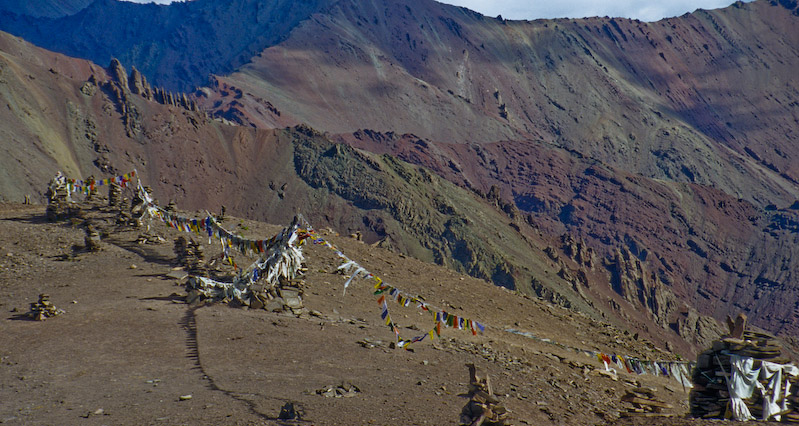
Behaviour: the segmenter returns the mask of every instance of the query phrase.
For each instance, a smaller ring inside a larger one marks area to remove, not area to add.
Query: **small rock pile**
[[[509,425],[508,420],[509,412],[494,394],[488,375],[484,378],[477,376],[476,371],[476,366],[470,363],[465,365],[469,368],[470,378],[469,393],[468,391],[469,400],[462,410],[460,418],[460,425],[465,426],[500,426]]]
[[[136,242],[138,244],[161,244],[167,242],[164,238],[154,233],[149,233],[145,232],[138,235]]]
[[[316,394],[326,397],[343,398],[353,397],[362,391],[358,387],[349,382],[345,382],[337,385],[330,385],[316,390]]]
[[[673,406],[657,399],[655,395],[656,389],[642,386],[638,386],[637,388],[627,391],[625,395],[620,400],[628,405],[627,412],[621,415],[627,417],[641,416],[642,417],[670,417],[674,414],[667,413],[663,413],[662,410],[667,409],[672,409]]]
[[[31,309],[26,315],[37,321],[42,321],[48,318],[64,313],[64,311],[55,307],[49,300],[49,294],[41,293],[38,302],[30,303]]]
[[[786,364],[791,361],[782,355],[782,348],[774,336],[764,333],[745,330],[746,316],[740,314],[735,323],[727,319],[731,334],[713,342],[712,347],[698,355],[692,379],[694,386],[690,394],[690,411],[692,416],[698,418],[727,418],[731,417],[729,388],[727,383],[731,378],[731,355],[754,358],[754,368],[759,368],[762,361],[767,361],[779,364]],[[781,417],[784,422],[799,422],[799,379],[790,376],[791,392],[787,399],[789,411]],[[759,391],[755,391],[752,397],[744,401],[751,414],[757,418],[762,418],[763,406],[763,397]],[[761,384],[768,389],[768,381],[760,379]]]

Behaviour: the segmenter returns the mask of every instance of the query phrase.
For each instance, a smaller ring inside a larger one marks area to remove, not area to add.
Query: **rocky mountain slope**
[[[496,189],[485,193],[460,187],[430,171],[386,155],[376,154],[335,143],[306,126],[282,130],[263,130],[234,126],[210,119],[182,96],[148,86],[136,71],[129,73],[116,61],[108,69],[42,50],[6,34],[0,38],[3,53],[0,93],[8,106],[0,115],[9,125],[3,128],[3,199],[22,199],[25,194],[41,201],[45,183],[58,169],[78,178],[102,177],[134,170],[166,201],[172,199],[189,208],[226,209],[250,217],[287,222],[295,212],[302,212],[315,223],[346,232],[361,231],[368,242],[446,266],[584,312],[646,335],[663,347],[669,344],[681,353],[688,355],[719,333],[712,321],[701,320],[694,309],[666,293],[670,308],[657,324],[646,311],[637,312],[635,299],[616,294],[602,259],[581,241],[565,239],[540,227],[499,195]],[[646,280],[644,269],[622,265],[614,270],[633,279]],[[662,331],[672,323],[679,333]]]
[[[39,147],[33,154],[8,146],[9,178],[25,182],[3,187],[5,197],[18,197],[34,188],[58,166],[80,175],[136,167],[166,195],[194,207],[223,204],[242,215],[282,220],[295,208],[315,210],[316,219],[342,230],[362,230],[369,240],[556,302],[607,317],[686,348],[704,342],[719,330],[705,315],[718,317],[744,310],[755,324],[782,334],[794,334],[799,326],[794,250],[797,231],[796,114],[796,5],[758,0],[653,23],[607,18],[521,22],[503,21],[430,1],[323,1],[292,9],[287,1],[264,11],[264,20],[236,19],[261,3],[200,1],[167,7],[98,1],[78,14],[54,20],[3,14],[4,27],[67,52],[76,45],[107,63],[112,54],[143,71],[129,75],[118,64],[108,70],[28,47],[3,37],[5,93],[10,141]],[[192,99],[148,86],[145,80],[174,87],[191,87],[210,73],[237,69],[233,74],[217,76]],[[137,17],[144,13],[168,42],[149,39]],[[131,26],[109,35],[97,22],[115,20]],[[62,41],[45,41],[54,29],[65,34]],[[371,152],[330,145],[330,138]],[[285,132],[264,129],[310,123]],[[209,120],[195,105],[221,121]]]
[[[0,4],[0,12],[43,18],[60,18],[66,16],[72,15],[85,8],[93,2],[93,0],[54,0],[33,2],[22,0],[3,0]]]
[[[718,318],[744,309],[761,326],[791,334],[797,321],[796,290],[791,281],[797,266],[793,257],[796,186],[796,80],[792,77],[799,61],[795,46],[796,5],[762,1],[739,3],[723,10],[705,11],[652,23],[608,18],[522,22],[503,21],[430,2],[387,1],[379,4],[342,1],[300,25],[285,42],[266,50],[238,72],[219,79],[199,97],[204,106],[237,123],[268,127],[303,121],[327,131],[345,133],[338,139],[375,152],[387,152],[429,167],[452,181],[485,194],[496,184],[498,198],[511,203],[547,234],[583,241],[597,252],[616,291],[672,328],[678,328],[680,305],[671,303],[669,293]]]
[[[299,2],[288,1],[239,0],[231,1],[198,0],[187,2],[176,2],[172,5],[142,4],[113,0],[96,0],[76,13],[65,16],[50,17],[27,13],[27,8],[8,7],[0,9],[0,29],[25,38],[41,47],[105,64],[115,57],[127,64],[133,64],[157,85],[173,90],[193,90],[196,86],[207,83],[209,74],[218,74],[230,72],[247,62],[261,50],[283,39],[301,21],[325,4],[327,0],[315,0]]]

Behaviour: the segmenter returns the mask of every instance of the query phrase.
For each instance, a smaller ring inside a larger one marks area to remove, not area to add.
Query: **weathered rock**
[[[266,304],[264,309],[271,312],[280,312],[284,310],[284,308],[285,304],[283,299],[281,298],[276,298],[271,300],[267,303]]]
[[[114,80],[119,83],[120,86],[126,89],[128,88],[128,80],[126,71],[118,59],[112,58],[111,62],[109,66],[109,73]]]
[[[171,278],[177,280],[182,280],[186,279],[189,275],[189,273],[183,270],[173,270],[166,274],[166,278]]]
[[[288,401],[281,409],[279,414],[278,419],[285,420],[301,420],[301,416],[299,411],[295,407],[294,403]]]
[[[129,87],[130,91],[134,94],[139,95],[147,99],[151,99],[152,95],[151,93],[151,89],[148,84],[145,77],[134,67],[132,67],[129,83]]]
[[[82,85],[80,90],[84,95],[88,96],[92,96],[96,93],[97,89],[97,87],[95,83],[91,81],[87,81]]]
[[[264,302],[261,299],[256,296],[255,296],[250,299],[250,308],[253,309],[263,309],[265,306]]]
[[[281,288],[279,291],[282,298],[286,306],[292,309],[298,309],[302,308],[302,301],[299,290],[291,288]]]

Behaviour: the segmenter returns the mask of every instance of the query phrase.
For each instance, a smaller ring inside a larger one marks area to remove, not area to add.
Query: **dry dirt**
[[[370,282],[357,279],[343,295],[344,276],[335,272],[340,260],[324,246],[306,246],[307,267],[303,297],[305,306],[319,314],[307,318],[209,303],[191,306],[185,303],[183,288],[164,275],[173,270],[172,240],[182,233],[154,221],[150,229],[167,240],[159,245],[141,245],[134,242],[142,230],[118,228],[102,220],[112,215],[97,206],[86,211],[106,234],[99,253],[81,253],[84,232],[72,222],[50,223],[45,219],[43,206],[0,204],[0,417],[0,424],[173,425],[189,424],[262,425],[425,425],[457,424],[469,382],[465,363],[475,363],[481,373],[490,375],[495,389],[512,413],[513,424],[715,424],[685,418],[688,395],[674,379],[620,373],[617,381],[597,373],[603,367],[594,359],[560,346],[503,332],[507,326],[521,329],[570,347],[658,359],[670,356],[645,342],[634,340],[629,334],[576,313],[510,292],[449,270],[372,247],[350,238],[320,233],[350,257],[401,290],[424,297],[429,303],[487,324],[486,333],[474,336],[463,330],[442,329],[442,339],[414,344],[413,351],[388,348],[394,334],[382,323]],[[673,405],[674,418],[638,419],[619,418],[626,409],[619,399],[637,381],[657,389],[658,398]],[[391,314],[407,338],[430,329],[433,319],[418,309],[390,304]],[[48,293],[52,302],[66,313],[39,323],[23,316],[40,293]],[[229,218],[224,224],[249,237],[269,237],[281,227]],[[316,391],[343,382],[355,385],[361,391],[349,398],[324,397]],[[301,412],[300,420],[278,420],[280,408],[289,401]],[[377,344],[370,349],[358,343],[366,338]]]

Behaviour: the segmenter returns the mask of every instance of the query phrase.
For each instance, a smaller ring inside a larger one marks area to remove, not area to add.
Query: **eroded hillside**
[[[80,30],[103,33],[96,23],[123,13],[149,11],[157,27],[175,37],[167,49],[151,40],[136,46],[142,22],[132,19],[130,31],[97,38],[84,49],[141,69],[130,74],[117,62],[109,70],[30,47],[10,37],[3,37],[2,87],[6,110],[3,197],[14,199],[38,189],[59,168],[78,176],[136,169],[164,195],[192,208],[225,206],[238,214],[281,222],[298,210],[345,232],[361,230],[369,240],[558,303],[618,321],[689,350],[711,339],[719,329],[705,314],[719,318],[745,310],[754,324],[788,335],[799,328],[794,248],[799,227],[795,139],[797,86],[793,74],[798,64],[795,5],[758,1],[651,23],[609,18],[518,22],[496,19],[430,1],[320,2],[289,12],[290,2],[276,3],[234,34],[230,22],[261,3],[226,2],[222,19],[206,12],[221,5],[199,0],[191,5],[141,6],[100,1],[76,15],[49,21],[24,15],[2,21],[21,31],[64,29],[62,43],[82,43]],[[176,86],[237,67],[239,71],[215,78],[192,97],[154,87],[160,83]],[[214,30],[200,36],[182,27],[203,18]],[[226,41],[235,40],[236,49],[217,50]],[[284,25],[267,20],[285,14]],[[330,138],[366,151],[330,143]]]

